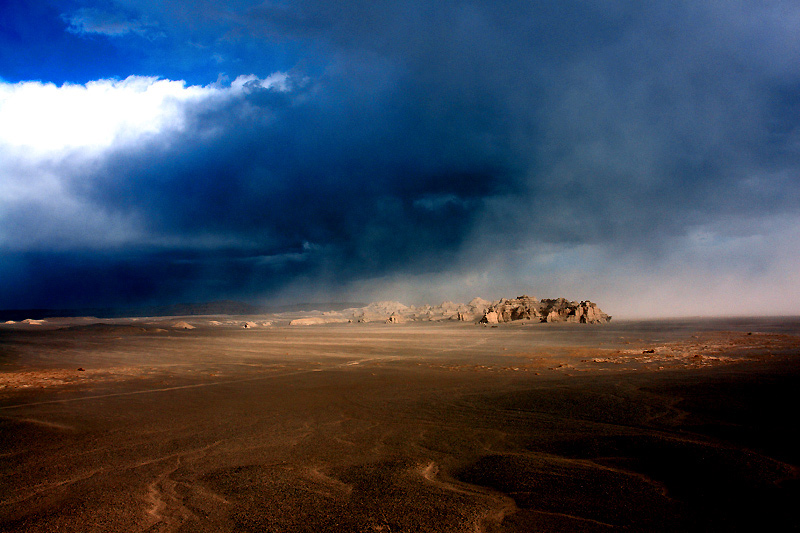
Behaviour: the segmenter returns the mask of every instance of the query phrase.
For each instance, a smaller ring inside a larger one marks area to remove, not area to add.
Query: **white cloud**
[[[182,103],[208,97],[209,89],[201,87],[186,87],[183,81],[159,80],[155,78],[132,76],[124,80],[99,80],[80,85],[65,84],[59,87],[51,83],[25,82],[14,84],[0,84],[0,146],[23,148],[41,154],[76,148],[103,149],[120,142],[129,142],[145,134],[157,133],[166,129],[181,130],[184,120]]]
[[[277,90],[283,92],[289,91],[291,88],[289,76],[282,72],[276,72],[263,79],[259,79],[256,75],[242,75],[236,78],[231,84],[231,90],[238,93],[244,92],[256,88]]]
[[[0,147],[22,148],[37,155],[79,148],[102,150],[114,145],[131,143],[143,136],[168,131],[182,131],[185,126],[185,118],[187,107],[212,99],[225,99],[240,95],[256,88],[285,91],[289,89],[288,75],[279,72],[262,79],[254,75],[238,76],[229,87],[210,86],[187,86],[185,82],[138,76],[131,76],[123,80],[102,79],[84,84],[65,84],[61,86],[35,81],[29,81],[12,84],[0,82]]]

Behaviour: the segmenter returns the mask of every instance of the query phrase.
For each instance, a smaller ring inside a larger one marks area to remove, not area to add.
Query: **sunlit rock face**
[[[424,322],[454,321],[487,324],[497,324],[523,320],[538,322],[565,322],[594,324],[608,322],[611,317],[604,313],[593,303],[589,301],[574,302],[564,298],[539,300],[530,296],[525,295],[512,299],[505,298],[492,302],[477,297],[464,305],[447,301],[437,305],[408,306],[399,302],[389,301],[376,302],[363,307],[324,312],[314,311],[311,315],[298,317],[290,321],[290,325],[319,325],[335,323],[358,323],[381,322],[393,324]]]
[[[529,320],[541,322],[564,322],[598,324],[607,322],[612,318],[598,308],[594,303],[587,300],[581,302],[569,301],[564,298],[538,300],[526,295],[512,299],[502,299],[491,304],[486,310],[479,323],[492,324],[522,320]]]

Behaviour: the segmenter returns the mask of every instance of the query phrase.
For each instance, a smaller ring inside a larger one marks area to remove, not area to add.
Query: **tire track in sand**
[[[428,482],[442,489],[474,498],[478,497],[482,500],[488,500],[494,503],[485,514],[476,520],[473,526],[474,533],[486,533],[488,526],[499,527],[505,517],[517,510],[514,500],[506,495],[481,487],[457,481],[445,479],[439,476],[439,467],[435,461],[430,461],[427,465],[422,465],[417,469],[417,473]]]

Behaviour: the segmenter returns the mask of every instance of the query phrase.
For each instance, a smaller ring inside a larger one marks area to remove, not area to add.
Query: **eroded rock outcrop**
[[[407,306],[399,302],[389,301],[376,302],[364,307],[326,312],[320,315],[297,318],[291,321],[289,325],[315,325],[341,322],[350,323],[381,322],[391,324],[428,321],[444,321],[449,320],[474,323],[497,324],[523,320],[538,322],[555,322],[600,323],[606,322],[611,319],[593,303],[588,301],[576,302],[562,298],[541,300],[525,295],[510,299],[505,298],[492,302],[477,297],[464,305],[446,301],[438,305]]]
[[[596,324],[608,322],[612,317],[602,312],[593,302],[588,301],[576,302],[567,300],[563,298],[538,300],[526,295],[511,299],[503,299],[489,305],[479,323],[494,324],[519,320],[530,320],[542,322],[567,322]]]
[[[387,323],[394,324],[404,323],[406,319],[396,312],[395,312],[390,315],[386,321]]]

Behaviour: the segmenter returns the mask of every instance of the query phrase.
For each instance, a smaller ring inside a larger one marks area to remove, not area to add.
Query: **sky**
[[[620,317],[800,314],[800,5],[796,1],[644,2],[629,0],[532,1],[200,0],[8,0],[0,9],[0,308],[59,308],[149,305],[234,299],[253,303],[396,300],[409,304],[529,295],[594,301],[607,313]]]

